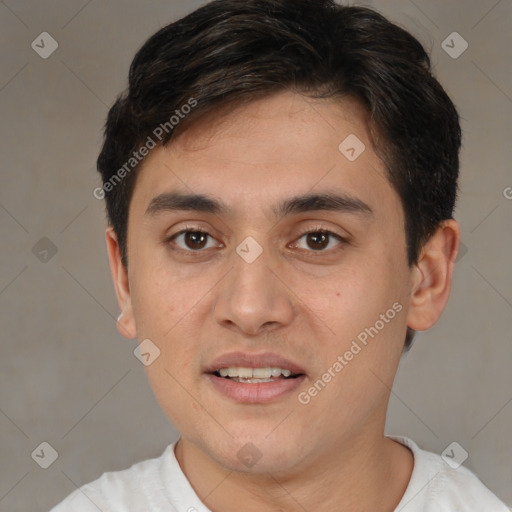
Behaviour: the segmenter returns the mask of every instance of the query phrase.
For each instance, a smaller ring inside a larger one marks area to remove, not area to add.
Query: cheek
[[[191,310],[197,298],[187,281],[174,277],[171,269],[155,265],[141,265],[142,269],[138,272],[131,288],[132,303],[138,328],[139,336],[161,338],[166,338],[183,317]]]
[[[311,300],[318,299],[330,318],[339,334],[347,335],[355,328],[367,323],[375,314],[386,300],[389,291],[389,283],[377,278],[381,273],[373,274],[372,265],[361,265],[357,267],[353,267],[346,272],[341,272],[327,280],[322,286],[315,285],[316,289],[311,291]]]
[[[310,288],[307,295],[308,299],[307,305],[320,316],[330,328],[326,344],[326,350],[333,361],[340,355],[351,349],[353,341],[358,343],[362,350],[352,357],[365,364],[379,364],[389,357],[394,360],[396,350],[389,350],[389,344],[399,346],[405,333],[406,289],[406,274],[400,271],[400,266],[388,264],[382,265],[386,260],[381,258],[379,268],[376,261],[371,265],[361,265],[326,281],[322,286],[317,283],[314,288]],[[358,351],[356,346],[352,351]]]

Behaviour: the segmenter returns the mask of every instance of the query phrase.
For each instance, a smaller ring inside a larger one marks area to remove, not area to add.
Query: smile
[[[252,383],[263,382],[271,382],[278,378],[293,378],[298,377],[289,370],[278,367],[263,367],[259,368],[241,367],[229,367],[227,368],[221,368],[214,374],[218,374],[221,377],[232,379],[238,382],[248,382]]]

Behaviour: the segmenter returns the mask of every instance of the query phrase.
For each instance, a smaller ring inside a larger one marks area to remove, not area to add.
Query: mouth
[[[268,353],[259,355],[240,353],[231,353],[220,357],[211,364],[205,371],[206,376],[216,391],[224,396],[241,403],[267,403],[288,395],[302,384],[306,378],[306,372],[296,364],[275,354]]]
[[[235,382],[246,383],[250,384],[272,382],[284,379],[294,379],[305,374],[296,373],[292,373],[291,370],[285,369],[278,367],[262,367],[258,368],[242,367],[235,367],[231,367],[221,368],[217,371],[215,371],[211,374],[221,378],[229,379]]]

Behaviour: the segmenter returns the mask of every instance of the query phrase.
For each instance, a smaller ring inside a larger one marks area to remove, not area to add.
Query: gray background
[[[158,28],[200,6],[200,1],[155,0],[140,2],[66,0],[7,0],[0,2],[0,114],[2,121],[0,207],[0,325],[1,341],[0,376],[0,511],[46,511],[79,486],[97,478],[105,471],[121,470],[140,460],[157,456],[178,436],[153,397],[140,362],[132,355],[136,342],[123,339],[114,327],[118,311],[108,266],[104,237],[104,205],[91,194],[100,183],[95,166],[105,116],[116,95],[125,87],[128,68],[135,52]],[[452,296],[443,319],[430,331],[419,335],[411,352],[404,358],[392,393],[387,433],[410,436],[424,448],[440,453],[455,440],[470,454],[465,463],[501,498],[512,506],[512,353],[511,332],[512,276],[510,269],[512,242],[511,218],[512,202],[511,147],[512,80],[510,63],[512,7],[511,0],[433,1],[366,1],[413,33],[431,51],[435,72],[460,110],[464,135],[461,190],[456,216],[462,225],[463,251],[456,269]],[[41,32],[48,31],[60,46],[51,56],[43,60],[30,46]],[[30,455],[45,440],[58,451],[58,459],[47,469],[42,469]],[[455,30],[470,44],[467,50],[455,60],[444,51],[441,43]],[[49,246],[43,237],[50,239],[58,252],[43,254]]]

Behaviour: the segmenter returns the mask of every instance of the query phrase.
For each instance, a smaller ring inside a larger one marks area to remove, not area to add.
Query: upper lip
[[[243,352],[230,352],[222,355],[213,360],[205,369],[205,373],[213,373],[222,368],[235,367],[260,368],[271,367],[278,367],[282,369],[290,370],[292,374],[305,374],[305,370],[290,360],[274,353],[267,352],[258,354],[254,354]]]

